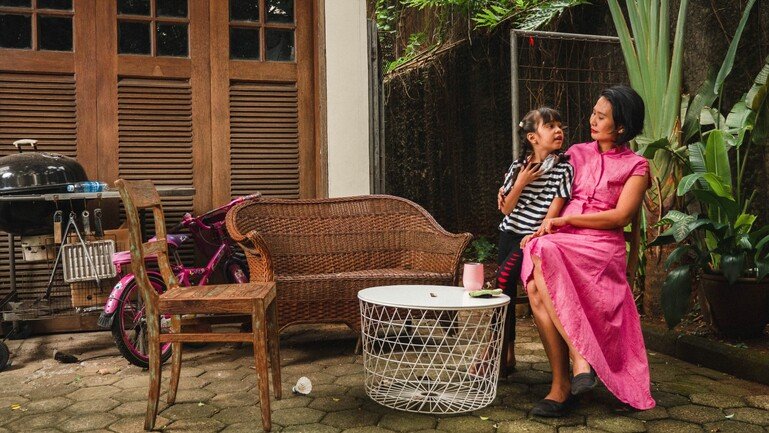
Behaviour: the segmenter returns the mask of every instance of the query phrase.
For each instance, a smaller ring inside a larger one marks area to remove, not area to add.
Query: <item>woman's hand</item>
[[[520,243],[520,247],[523,249],[526,245],[532,238],[536,237],[535,234],[530,234],[523,237]]]
[[[553,218],[545,218],[537,232],[536,231],[535,236],[541,236],[547,234],[555,233],[559,227],[564,226],[568,224],[566,217],[557,217]]]
[[[538,178],[544,173],[541,169],[542,164],[529,163],[521,169],[516,179],[515,183],[523,187],[529,184]]]

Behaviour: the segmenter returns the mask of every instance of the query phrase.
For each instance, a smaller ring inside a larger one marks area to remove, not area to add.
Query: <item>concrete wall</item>
[[[370,193],[369,166],[369,121],[367,41],[366,20],[366,3],[359,0],[325,0],[325,9],[327,88],[328,174],[328,191],[330,197],[365,194]]]

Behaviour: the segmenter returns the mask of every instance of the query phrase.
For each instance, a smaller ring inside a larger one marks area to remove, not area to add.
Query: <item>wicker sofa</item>
[[[460,256],[472,237],[469,233],[453,234],[446,232],[423,208],[406,199],[382,194],[342,198],[298,200],[262,198],[240,204],[229,211],[226,222],[229,235],[245,249],[252,281],[276,281],[280,329],[299,323],[345,323],[356,331],[361,327],[357,291],[379,285],[417,284],[456,285]]]

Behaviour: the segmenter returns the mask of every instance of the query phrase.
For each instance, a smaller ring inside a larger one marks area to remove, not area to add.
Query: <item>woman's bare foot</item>
[[[558,402],[563,402],[567,400],[571,394],[571,386],[568,382],[560,386],[553,384],[549,393],[545,396],[545,400],[546,399]]]
[[[572,376],[576,376],[583,373],[591,373],[591,367],[587,360],[578,355],[573,357],[572,362]]]

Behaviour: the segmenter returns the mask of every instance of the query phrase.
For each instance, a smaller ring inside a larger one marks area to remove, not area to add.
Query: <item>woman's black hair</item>
[[[526,160],[533,151],[533,147],[528,139],[527,134],[536,132],[537,128],[540,123],[545,124],[552,122],[561,122],[561,116],[560,112],[547,106],[543,106],[536,109],[529,111],[522,119],[518,126],[519,134],[522,145],[522,151],[519,160],[521,164],[525,164]],[[566,161],[570,158],[561,149],[554,152],[559,158],[559,161]]]
[[[622,85],[618,85],[603,90],[600,95],[607,99],[612,107],[612,115],[615,127],[615,130],[624,129],[621,133],[618,132],[617,144],[623,144],[633,139],[643,130],[645,114],[645,106],[643,100],[637,92],[628,86]]]

